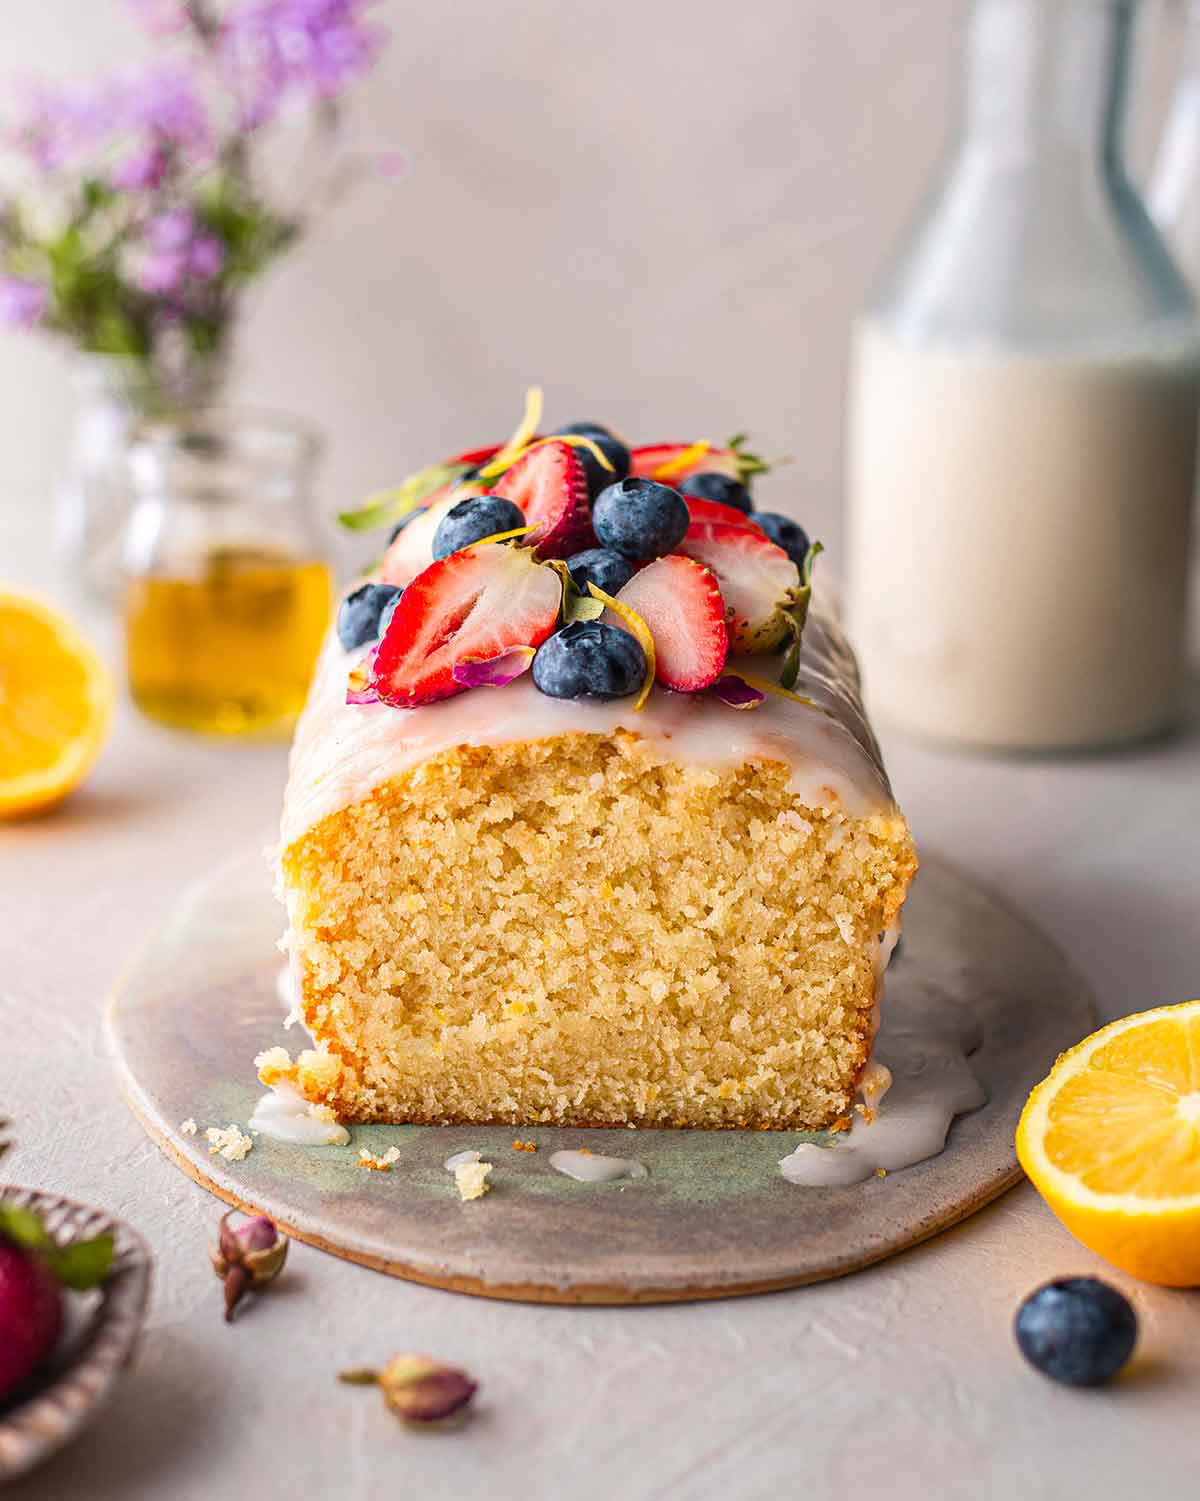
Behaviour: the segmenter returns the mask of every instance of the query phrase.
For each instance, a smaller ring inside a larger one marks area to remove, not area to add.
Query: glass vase
[[[138,361],[116,356],[80,353],[70,373],[76,411],[64,471],[56,489],[54,535],[56,553],[79,593],[92,602],[112,606],[120,597],[123,538],[132,500],[126,460],[130,435],[139,422],[162,413],[167,406],[161,388]],[[225,362],[216,360],[195,367],[177,403],[184,408],[210,404],[218,398],[226,377]]]
[[[286,734],[301,709],[332,608],[332,578],[324,536],[312,507],[312,477],[319,450],[317,436],[304,425],[277,416],[215,408],[186,417],[146,422],[134,433],[128,454],[134,500],[124,548],[126,661],[133,702],[149,717],[171,727],[221,735]]]
[[[968,25],[962,126],[943,179],[857,332],[849,451],[850,607],[870,704],[886,722],[947,743],[1011,750],[1056,750],[1107,746],[1153,734],[1175,719],[1180,697],[1187,558],[1200,396],[1200,338],[1190,293],[1127,174],[1121,149],[1136,5],[1130,0],[974,0]]]

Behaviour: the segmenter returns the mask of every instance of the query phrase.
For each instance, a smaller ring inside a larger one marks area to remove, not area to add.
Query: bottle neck
[[[1029,167],[1078,168],[1123,177],[1122,139],[1136,0],[975,0],[967,35],[963,137],[966,150],[986,152]]]

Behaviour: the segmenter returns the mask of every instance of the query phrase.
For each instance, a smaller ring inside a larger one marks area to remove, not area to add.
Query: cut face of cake
[[[522,450],[525,458],[553,449],[554,465],[513,487],[526,518],[592,560],[575,578],[524,537],[460,544],[471,507],[456,514],[456,549],[380,595],[383,644],[363,644],[361,589],[350,652],[331,632],[294,746],[278,862],[297,1008],[314,1044],[292,1064],[273,1053],[261,1076],[333,1109],[341,1121],[792,1128],[826,1128],[848,1118],[877,1024],[884,969],[917,860],[860,705],[855,662],[831,613],[808,601],[797,562],[747,515],[714,499],[742,521],[695,519],[679,489],[641,476],[621,489],[591,450],[556,442]],[[596,495],[597,532],[580,546],[579,483]],[[588,569],[602,569],[615,594],[582,592]],[[740,501],[744,488],[721,458],[722,496]],[[595,446],[621,468],[619,439]],[[679,559],[651,576],[649,555]],[[662,445],[675,460],[688,445]]]

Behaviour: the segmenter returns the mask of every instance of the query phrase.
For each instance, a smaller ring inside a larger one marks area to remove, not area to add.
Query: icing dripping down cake
[[[531,444],[531,433],[440,467],[415,521],[399,530],[375,574],[347,597],[327,642],[293,748],[278,862],[297,1008],[314,1044],[293,1062],[274,1050],[261,1064],[264,1083],[288,1085],[347,1121],[821,1129],[846,1118],[870,1054],[884,970],[917,857],[861,706],[855,662],[833,613],[807,591],[812,558],[771,540],[770,525],[688,480],[723,473],[729,501],[744,493],[744,458],[734,449],[676,445],[632,452],[604,430],[584,424],[559,440]],[[486,541],[512,513],[490,505],[496,494],[519,507],[523,535]],[[609,562],[576,562],[601,550]]]

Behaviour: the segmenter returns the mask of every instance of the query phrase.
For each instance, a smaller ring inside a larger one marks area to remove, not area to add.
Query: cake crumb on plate
[[[491,1185],[486,1181],[493,1168],[493,1164],[486,1162],[464,1162],[454,1168],[455,1182],[461,1198],[464,1202],[480,1198],[490,1191]]]
[[[375,1155],[365,1148],[359,1148],[359,1165],[367,1169],[383,1172],[390,1172],[393,1163],[399,1159],[401,1155],[400,1149],[396,1146],[392,1146],[382,1155]]]
[[[236,1124],[231,1123],[227,1128],[209,1127],[205,1132],[205,1138],[210,1144],[210,1153],[214,1155],[218,1154],[230,1162],[243,1160],[253,1148],[254,1143],[250,1136],[242,1132]]]

